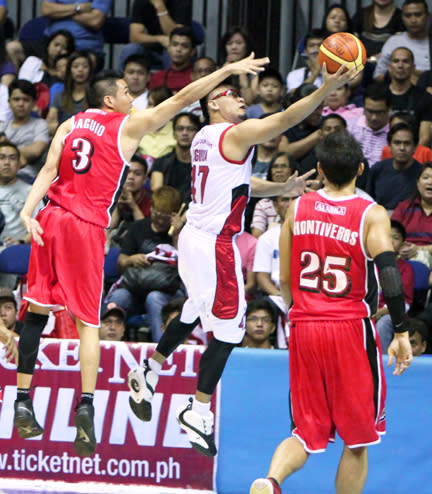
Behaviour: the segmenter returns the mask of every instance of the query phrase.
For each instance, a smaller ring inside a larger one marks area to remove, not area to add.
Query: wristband
[[[168,11],[166,9],[165,11],[158,13],[157,14],[158,18],[159,17],[163,16],[168,15]]]

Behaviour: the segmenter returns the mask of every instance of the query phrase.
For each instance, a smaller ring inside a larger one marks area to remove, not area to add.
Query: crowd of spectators
[[[319,47],[327,35],[343,30],[356,34],[365,44],[368,56],[366,67],[350,84],[333,92],[310,116],[278,137],[255,147],[252,175],[271,181],[282,182],[295,172],[302,173],[317,167],[315,147],[330,132],[348,131],[360,142],[364,155],[364,174],[358,177],[356,193],[371,198],[386,208],[392,219],[392,237],[404,283],[407,310],[411,318],[411,342],[416,355],[431,351],[432,311],[428,301],[429,284],[416,286],[417,262],[430,274],[432,267],[432,50],[431,17],[425,0],[405,0],[399,9],[393,0],[372,0],[371,6],[361,8],[352,16],[340,4],[329,5],[320,25],[307,32],[297,47],[302,56],[286,75],[272,65],[256,77],[241,75],[232,79],[248,106],[246,118],[259,118],[281,110],[316,90],[324,80],[318,58]],[[107,281],[101,316],[100,339],[158,342],[170,319],[180,312],[186,296],[176,268],[176,244],[191,197],[191,142],[205,121],[205,111],[197,101],[162,128],[143,138],[132,161],[107,234],[107,249],[118,249],[118,279]],[[6,0],[0,0],[0,221],[0,249],[31,242],[18,217],[30,187],[45,158],[49,143],[59,124],[76,113],[88,109],[86,89],[94,74],[107,65],[103,49],[103,28],[113,0],[44,0],[38,13],[48,21],[39,47],[14,39],[6,42],[2,27],[7,17]],[[252,52],[253,34],[242,27],[232,27],[220,38],[220,61],[205,55],[206,44],[198,24],[193,22],[190,0],[133,0],[128,44],[124,45],[114,68],[120,68],[134,98],[132,113],[157,104],[191,82],[212,72],[220,65],[237,61]],[[264,348],[287,348],[288,318],[279,287],[279,232],[291,198],[282,196],[250,201],[246,209],[245,232],[236,239],[241,254],[247,301],[246,334],[241,347]],[[13,294],[25,292],[25,278],[0,273],[0,315],[8,329],[19,335],[20,298]],[[374,317],[384,345],[391,340],[392,325],[383,302]],[[205,335],[199,325],[186,343],[206,344],[211,335]],[[322,187],[322,177],[316,174],[315,187]]]

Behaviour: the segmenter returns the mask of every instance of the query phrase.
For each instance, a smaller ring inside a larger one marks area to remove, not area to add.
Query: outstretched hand
[[[238,61],[239,62],[234,62],[227,65],[230,69],[232,73],[236,75],[243,74],[252,74],[254,75],[265,70],[265,65],[270,64],[270,58],[266,57],[255,59],[255,53],[251,52],[249,56]]]
[[[21,220],[25,227],[28,233],[30,233],[32,238],[38,245],[43,246],[44,244],[42,238],[43,230],[38,221],[34,219],[29,215],[21,214]]]
[[[309,185],[311,185],[312,180],[307,180],[310,176],[314,174],[316,170],[313,169],[298,177],[298,171],[292,174],[284,184],[284,190],[283,194],[288,195],[292,197],[297,197],[303,194],[307,189]]]
[[[409,366],[413,358],[411,345],[409,339],[408,332],[400,334],[395,334],[395,335],[388,349],[388,366],[391,367],[396,358],[395,368],[393,372],[394,375],[401,375]]]
[[[358,76],[359,70],[354,66],[347,70],[346,65],[342,65],[338,70],[338,71],[332,74],[328,73],[327,68],[325,62],[322,66],[322,72],[325,85],[332,91],[341,87],[347,84]]]
[[[18,366],[18,351],[13,332],[5,329],[2,335],[3,336],[2,340],[4,340],[5,357],[8,362],[14,361]]]

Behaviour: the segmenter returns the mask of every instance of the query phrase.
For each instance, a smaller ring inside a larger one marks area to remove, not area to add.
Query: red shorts
[[[28,275],[28,291],[24,298],[34,304],[54,309],[59,306],[67,307],[73,315],[88,325],[98,327],[100,323],[100,309],[103,287],[103,275],[105,232],[103,228],[82,220],[72,213],[57,206],[49,205],[38,214],[37,218],[44,232],[42,236],[45,246],[39,246],[33,240],[31,251]]]
[[[385,412],[384,408],[386,387],[380,344],[374,325],[369,319],[326,321],[299,321],[292,324],[289,342],[289,357],[292,419],[294,423],[293,433],[303,444],[307,452],[311,453],[324,451],[329,441],[334,441],[336,431],[348,447],[365,446],[380,442],[380,434],[385,434]]]

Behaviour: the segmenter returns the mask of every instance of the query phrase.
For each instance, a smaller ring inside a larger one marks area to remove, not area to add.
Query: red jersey
[[[367,212],[375,203],[354,195],[335,199],[330,197],[322,191],[307,193],[297,200],[295,212],[292,243],[291,270],[291,284],[293,305],[289,313],[290,321],[309,320],[344,320],[368,317],[376,311],[377,303],[377,284],[373,262],[367,255],[363,243],[364,220]]]
[[[121,128],[128,116],[124,114],[96,109],[89,109],[72,117],[72,131],[64,138],[64,147],[60,162],[58,176],[49,189],[48,196],[51,201],[84,220],[102,227],[106,228],[110,225],[112,211],[116,203],[123,184],[126,178],[129,165],[122,155],[119,144]]]

